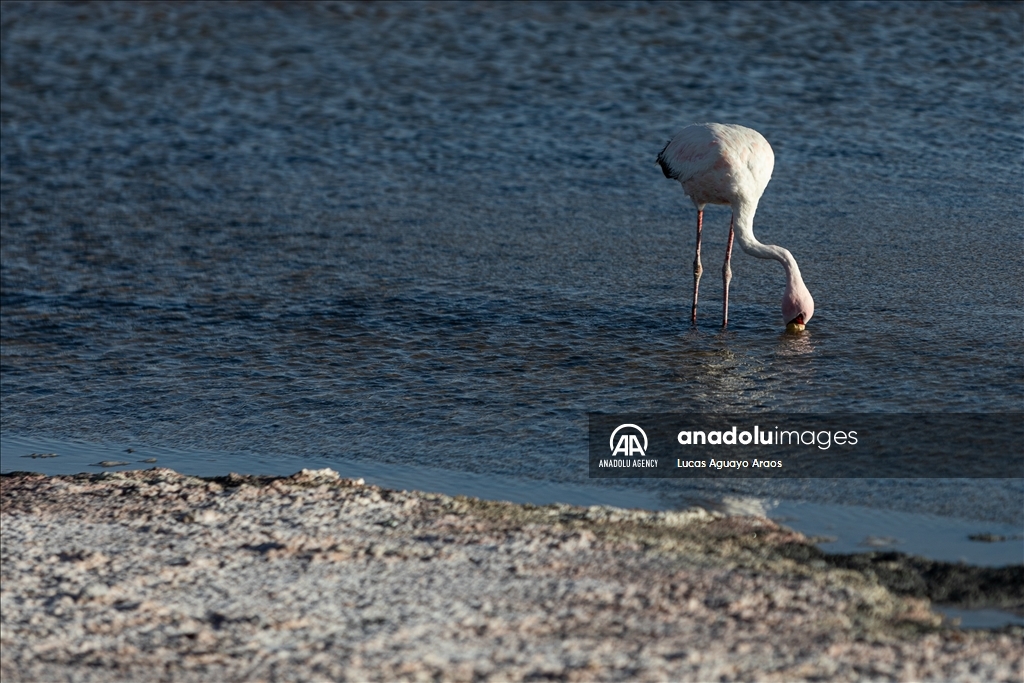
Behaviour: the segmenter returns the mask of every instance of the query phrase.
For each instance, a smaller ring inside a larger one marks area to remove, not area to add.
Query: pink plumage
[[[731,205],[733,213],[723,271],[724,296],[723,301],[723,328],[728,324],[728,291],[731,278],[731,256],[734,234],[745,252],[758,258],[770,258],[782,263],[787,275],[787,285],[783,300],[783,320],[790,331],[802,330],[813,314],[814,302],[802,279],[796,261],[787,249],[758,242],[753,233],[753,217],[760,199],[770,179],[774,166],[774,155],[768,141],[757,131],[734,124],[705,123],[687,126],[671,139],[659,155],[657,161],[666,177],[678,181],[698,209],[697,240],[694,267],[694,290],[691,322],[695,324],[699,282],[703,268],[700,261],[700,246],[704,209],[707,204]]]

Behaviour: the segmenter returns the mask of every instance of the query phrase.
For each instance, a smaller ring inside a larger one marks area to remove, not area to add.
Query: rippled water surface
[[[587,411],[976,412],[1020,410],[1022,405],[1024,165],[1023,8],[1018,4],[741,3],[107,4],[4,4],[2,24],[2,425],[3,433],[210,451],[325,455],[546,481],[585,481]],[[653,161],[666,140],[687,122],[737,122],[761,130],[776,151],[776,169],[754,220],[757,236],[794,252],[818,307],[807,333],[781,335],[782,268],[735,252],[728,332],[720,332],[720,266],[730,214],[722,207],[706,212],[700,325],[688,326],[695,213],[678,184],[665,179]],[[1019,481],[964,484],[970,494],[958,509],[953,484],[847,489],[844,499],[1003,519],[1022,496]],[[821,497],[833,485],[802,488],[802,498]]]

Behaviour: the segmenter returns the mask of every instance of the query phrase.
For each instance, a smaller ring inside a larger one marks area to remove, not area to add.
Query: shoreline
[[[1019,625],[993,631],[960,629],[931,610],[931,602],[1024,611],[1024,567],[986,568],[937,562],[890,553],[827,555],[804,536],[762,517],[731,517],[697,508],[679,512],[650,512],[597,506],[525,505],[377,487],[324,470],[305,470],[289,477],[194,477],[159,469],[48,477],[25,473],[2,474],[2,673],[4,680],[353,680],[518,680],[541,677],[565,680],[805,680],[1019,680],[1024,669]]]
[[[387,463],[330,456],[258,455],[249,452],[209,451],[146,446],[128,442],[98,443],[0,433],[0,473],[28,470],[52,476],[161,467],[201,477],[224,476],[231,472],[259,475],[288,476],[302,469],[329,468],[389,489],[412,489],[537,505],[560,503],[585,506],[602,505],[658,511],[698,506],[731,514],[765,516],[819,540],[818,546],[827,553],[861,553],[867,550],[892,550],[942,561],[995,567],[1024,563],[1020,542],[1024,537],[1024,512],[1016,511],[1024,490],[1021,486],[977,486],[975,481],[929,482],[927,502],[913,484],[894,487],[892,480],[873,480],[870,486],[848,487],[838,495],[832,481],[825,496],[805,485],[788,489],[752,490],[747,479],[740,488],[717,489],[688,485],[685,493],[649,487],[594,486],[594,479],[574,482],[529,479],[508,475],[490,475],[418,465],[413,472]],[[120,463],[116,467],[102,466],[109,461]],[[876,498],[864,499],[869,492]]]

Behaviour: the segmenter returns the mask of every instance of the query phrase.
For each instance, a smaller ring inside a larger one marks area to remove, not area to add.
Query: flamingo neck
[[[792,288],[805,288],[798,264],[792,254],[786,248],[759,242],[753,232],[753,218],[757,204],[739,201],[733,204],[736,238],[744,252],[757,258],[777,260],[782,264],[786,272],[788,285]]]

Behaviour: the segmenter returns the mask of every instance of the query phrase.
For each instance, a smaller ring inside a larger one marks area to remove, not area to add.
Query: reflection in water
[[[780,335],[776,353],[776,357],[792,357],[808,355],[814,353],[815,349],[813,338],[813,332],[806,330],[799,334],[791,334],[785,333]]]
[[[815,385],[813,355],[816,348],[811,333],[805,332],[799,335],[781,334],[771,361],[747,346],[745,339],[725,332],[713,336],[692,331],[680,337],[680,344],[674,353],[675,387],[666,389],[675,393],[653,398],[665,413],[695,410],[703,412],[760,411],[772,410],[779,405],[778,392],[789,393],[798,385]],[[647,384],[648,397],[656,385]]]

